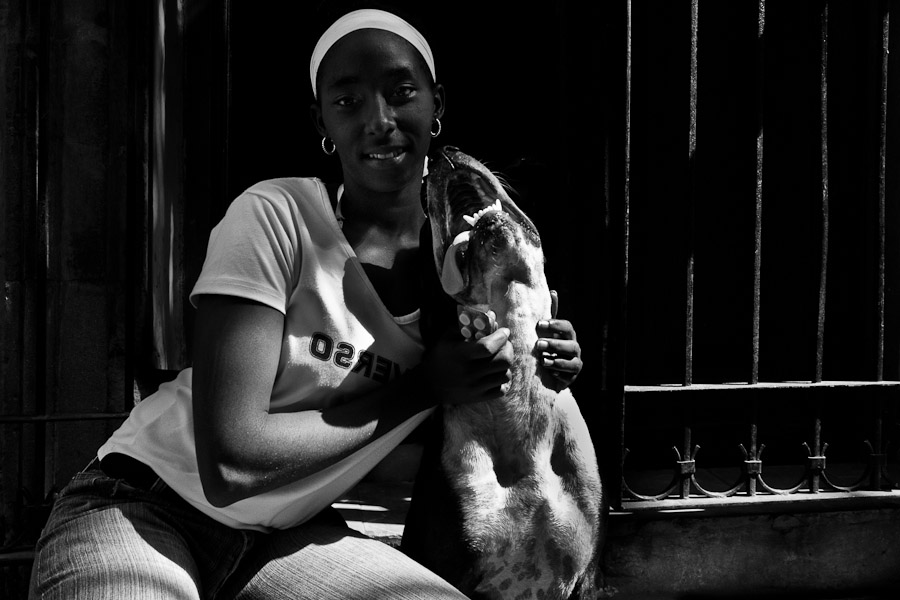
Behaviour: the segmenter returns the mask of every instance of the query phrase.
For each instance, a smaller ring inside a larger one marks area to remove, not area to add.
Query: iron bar
[[[129,416],[130,412],[121,412],[117,413],[68,413],[25,415],[0,415],[0,424],[29,424],[27,423],[42,424],[53,422],[80,421],[110,420],[125,419]]]
[[[823,375],[825,320],[829,239],[829,185],[828,144],[828,3],[824,1],[820,17],[821,28],[820,35],[820,137],[821,163],[821,243],[817,322],[815,367],[814,382],[822,382]]]
[[[689,387],[684,387],[680,385],[651,385],[643,386],[633,385],[625,386],[625,394],[646,393],[650,392],[661,394],[676,392],[682,393],[728,391],[751,391],[825,388],[829,389],[856,388],[869,389],[900,388],[900,381],[893,380],[871,381],[830,381],[826,380],[817,382],[809,381],[761,382],[755,384],[739,383],[695,384]]]
[[[683,426],[683,442],[681,459],[677,461],[681,478],[680,485],[680,494],[681,498],[685,498],[690,497],[691,481],[696,471],[696,465],[694,459],[695,451],[692,447],[692,431],[689,425]]]
[[[629,276],[630,200],[631,121],[632,101],[632,15],[631,0],[627,0],[626,9],[626,59],[625,72],[624,149],[623,211],[622,230],[623,252],[623,282],[624,290],[627,291]],[[627,295],[623,294],[623,306]]]
[[[183,244],[184,168],[183,128],[185,114],[183,61],[186,20],[184,3],[167,0],[156,0],[154,9],[156,13],[154,36],[154,63],[151,110],[153,159],[151,163],[151,247],[150,265],[151,311],[154,367],[160,369],[178,369],[187,364],[185,339],[182,333],[184,320],[182,300],[184,283],[182,258],[184,251]]]
[[[827,512],[847,510],[857,510],[867,506],[878,509],[888,508],[893,510],[900,506],[900,498],[895,494],[860,490],[846,493],[837,492],[814,495],[810,494],[776,495],[767,496],[764,503],[757,499],[739,495],[722,498],[693,498],[685,500],[674,498],[667,499],[663,506],[659,501],[645,501],[638,499],[628,502],[623,510],[632,514],[657,514],[662,510],[676,514],[682,510],[700,514],[701,509],[740,508],[743,514],[753,513],[760,514],[777,513],[788,509],[793,510],[799,507],[814,505],[817,512]]]
[[[878,272],[877,311],[878,315],[877,344],[877,367],[876,379],[883,380],[884,370],[885,323],[886,223],[885,213],[886,169],[887,112],[888,98],[889,33],[889,10],[886,5],[882,14],[881,33],[880,82],[879,105],[878,209]]]
[[[748,479],[747,484],[747,489],[748,495],[752,496],[756,494],[756,490],[758,478],[761,473],[761,461],[760,457],[762,450],[757,448],[758,432],[758,427],[755,416],[754,417],[750,432],[751,438],[751,443],[750,451],[745,453],[745,468]]]
[[[608,314],[604,322],[607,337],[604,353],[607,366],[603,384],[610,397],[609,408],[609,439],[604,441],[614,459],[607,464],[609,497],[612,507],[620,506],[625,495],[623,467],[627,451],[625,447],[625,399],[626,331],[629,276],[629,249],[631,126],[632,15],[631,0],[623,3],[604,5],[608,21],[616,25],[610,29],[610,36],[602,41],[603,56],[610,59],[599,64],[608,69],[610,77],[621,84],[614,88],[620,91],[605,98],[609,119],[605,143],[606,150],[604,169],[607,174],[604,190],[606,198],[609,239],[608,245],[610,277]]]
[[[618,408],[618,427],[615,433],[621,458],[617,465],[618,469],[611,486],[613,504],[620,506],[623,498],[629,493],[624,478],[624,463],[627,452],[625,445],[625,380],[627,303],[629,276],[630,220],[631,128],[632,92],[632,7],[631,0],[627,0],[624,7],[625,35],[622,49],[624,53],[624,91],[622,117],[623,121],[622,136],[622,159],[621,172],[622,180],[620,189],[622,194],[621,213],[616,230],[620,251],[618,288],[619,296],[616,308],[618,313],[609,334],[615,337],[615,348],[618,361],[615,371],[615,390],[618,394],[616,400]]]
[[[689,91],[689,132],[688,137],[689,145],[688,168],[688,222],[686,280],[685,348],[684,385],[691,386],[693,378],[694,270],[695,253],[694,226],[696,166],[697,124],[697,94],[698,72],[697,54],[698,28],[698,0],[691,0],[690,80]]]
[[[810,458],[809,471],[810,475],[809,486],[811,492],[815,493],[819,492],[821,475],[824,471],[826,466],[821,436],[821,419],[817,408],[817,413],[814,418],[813,431],[813,445],[811,449],[807,446],[810,451]]]
[[[760,303],[761,269],[762,215],[763,155],[764,129],[763,125],[764,111],[764,68],[765,0],[759,0],[758,7],[757,51],[756,92],[757,96],[756,111],[756,123],[757,127],[755,177],[756,175],[755,196],[754,244],[753,298],[752,321],[752,363],[750,377],[750,383],[759,383],[760,335]]]
[[[231,36],[232,26],[232,0],[224,0],[222,8],[222,42],[224,46],[224,60],[222,80],[223,113],[221,137],[222,189],[223,196],[230,194],[230,186],[232,170],[230,166],[230,147],[232,138],[231,131],[233,131],[232,116],[233,91],[232,86],[232,66],[233,52]]]
[[[874,446],[873,451],[870,456],[870,464],[872,468],[870,483],[871,490],[879,490],[882,486],[882,471],[886,467],[885,456],[883,449],[882,431],[883,429],[883,398],[879,395],[877,401],[874,423]]]

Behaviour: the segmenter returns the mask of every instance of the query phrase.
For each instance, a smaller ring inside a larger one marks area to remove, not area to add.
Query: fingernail
[[[540,350],[545,350],[549,347],[549,343],[545,340],[539,340],[536,345],[536,347]]]
[[[552,366],[553,362],[553,360],[548,358],[544,358],[543,361],[543,365],[546,366]]]
[[[549,321],[546,320],[542,320],[538,322],[538,327],[544,328],[549,327]]]

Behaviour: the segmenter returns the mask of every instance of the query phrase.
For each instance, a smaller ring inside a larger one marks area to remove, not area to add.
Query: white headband
[[[391,32],[405,39],[417,49],[424,59],[430,69],[432,77],[436,82],[434,59],[429,45],[421,33],[406,21],[392,13],[375,9],[363,9],[348,13],[332,24],[320,38],[312,54],[310,62],[310,78],[314,95],[317,96],[316,81],[317,72],[321,62],[328,50],[340,39],[351,32],[362,29],[379,29]]]

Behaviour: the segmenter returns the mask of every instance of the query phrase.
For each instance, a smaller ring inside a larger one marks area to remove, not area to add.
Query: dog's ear
[[[420,231],[418,262],[421,310],[420,323],[421,334],[426,347],[433,345],[450,327],[454,327],[456,322],[456,301],[444,292],[436,268],[433,254],[432,235],[430,221],[426,220]]]

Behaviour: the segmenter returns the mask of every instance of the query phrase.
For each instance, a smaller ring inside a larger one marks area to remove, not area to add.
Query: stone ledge
[[[403,532],[404,523],[411,499],[413,483],[409,481],[391,482],[363,481],[351,490],[332,506],[338,510],[351,528],[394,547],[399,547]]]
[[[608,584],[620,592],[614,597],[622,600],[779,597],[784,598],[895,598],[900,581],[900,512],[896,507],[818,512],[792,510],[790,504],[783,504],[784,510],[753,514],[674,513],[649,519],[633,515],[611,515],[603,566]]]
[[[607,587],[605,597],[621,600],[682,600],[771,598],[853,600],[893,599],[900,584],[900,507],[896,494],[858,493],[837,498],[751,499],[667,501],[662,511],[659,503],[632,505],[629,511],[611,513],[603,564]],[[413,482],[363,481],[334,505],[354,529],[394,547],[399,547]]]

